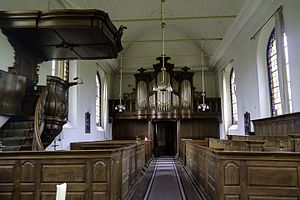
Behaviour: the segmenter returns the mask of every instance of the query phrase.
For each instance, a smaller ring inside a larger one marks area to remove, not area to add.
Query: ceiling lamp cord
[[[164,84],[165,80],[164,80],[165,78],[165,70],[166,72],[165,63],[165,27],[166,23],[165,25],[164,12],[164,4],[165,0],[161,0],[161,19],[162,23],[161,21],[162,37],[162,74],[163,72],[162,77],[162,81]]]
[[[204,41],[202,38],[201,45],[201,70],[202,86],[202,94],[201,92],[202,100],[202,104],[200,104],[198,105],[198,109],[202,111],[205,111],[209,109],[209,107],[205,102],[205,98],[206,94],[205,90],[204,75]]]
[[[165,73],[166,73],[165,60],[165,25],[166,27],[164,12],[164,6],[165,0],[161,0],[161,21],[162,39],[162,69],[161,67],[162,73],[162,79],[161,83],[157,86],[157,84],[153,89],[153,91],[157,91],[155,92],[161,91],[165,91],[172,92],[173,90],[169,81],[169,83],[166,82]]]
[[[122,103],[122,81],[123,65],[123,54],[121,54],[120,63],[120,83],[119,98],[119,106],[118,104],[115,108],[116,111],[121,112],[125,111],[125,107]]]

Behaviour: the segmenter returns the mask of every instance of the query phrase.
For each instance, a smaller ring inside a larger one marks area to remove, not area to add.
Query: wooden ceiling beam
[[[165,39],[165,42],[181,42],[198,41],[202,41],[200,40],[209,41],[220,41],[224,39],[221,37],[205,37],[203,38],[183,38],[169,39]],[[159,39],[151,39],[147,40],[125,40],[121,42],[123,43],[147,43],[160,42],[163,40]]]
[[[182,17],[173,17],[165,18],[165,21],[169,21],[186,20],[204,20],[225,19],[231,19],[236,17],[238,15],[222,15],[220,16],[200,16]],[[122,23],[125,22],[146,22],[161,21],[161,18],[134,18],[132,19],[114,19],[111,21],[116,22]]]

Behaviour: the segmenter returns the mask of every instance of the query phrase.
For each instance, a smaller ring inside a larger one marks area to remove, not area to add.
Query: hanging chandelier
[[[209,106],[205,103],[205,99],[206,95],[204,81],[204,46],[203,48],[204,44],[203,45],[204,41],[204,40],[202,40],[201,45],[201,70],[202,74],[201,72],[202,84],[202,94],[201,92],[202,100],[202,104],[200,104],[198,105],[198,109],[202,111],[205,111],[209,109]]]
[[[166,76],[165,59],[165,27],[166,25],[164,15],[164,6],[165,0],[161,0],[161,22],[162,40],[162,69],[161,67],[162,75],[162,80],[153,87],[153,91],[158,92],[163,92],[167,91],[168,92],[172,92],[173,90],[172,85],[171,87],[170,81],[167,80]]]
[[[115,108],[115,110],[119,112],[123,112],[125,111],[125,107],[122,103],[122,80],[123,64],[123,54],[121,54],[120,63],[120,83],[119,98],[119,103]]]

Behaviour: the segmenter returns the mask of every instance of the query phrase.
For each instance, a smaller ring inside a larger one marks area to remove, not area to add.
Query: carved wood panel
[[[296,113],[288,114],[279,116],[261,119],[253,120],[255,135],[265,135],[276,136],[294,134],[300,134],[300,113],[298,112]]]
[[[0,199],[13,199],[36,200],[40,199],[47,200],[54,200],[56,195],[56,185],[66,182],[67,184],[67,200],[82,200],[111,199],[111,195],[116,197],[116,200],[121,194],[118,188],[121,171],[121,163],[120,161],[121,155],[120,151],[112,156],[106,155],[100,159],[102,152],[95,154],[90,157],[90,153],[86,154],[85,158],[81,157],[86,153],[78,153],[78,155],[72,155],[68,156],[60,155],[50,152],[41,152],[41,154],[31,155],[26,155],[27,159],[25,158],[25,154],[31,154],[27,152],[18,157],[10,156],[9,158],[1,155],[0,162]],[[114,177],[110,175],[114,173]],[[110,179],[111,176],[114,180]]]
[[[207,137],[218,138],[219,136],[219,123],[217,120],[211,119],[184,119],[186,120],[181,120],[180,129],[180,137],[183,138],[188,139],[186,138],[197,139],[203,139]]]
[[[195,181],[198,188],[206,199],[225,200],[242,200],[246,199],[259,200],[269,200],[273,199],[278,200],[285,200],[290,199],[294,200],[300,198],[300,177],[299,179],[300,165],[299,154],[291,153],[283,153],[274,155],[264,152],[251,153],[236,151],[218,151],[207,148],[188,141],[184,141],[186,144],[186,169],[187,171]],[[204,174],[204,178],[199,178],[197,174]],[[198,166],[199,171],[195,170],[195,166]]]
[[[116,140],[120,139],[135,140],[137,136],[138,136],[142,135],[147,136],[148,130],[148,121],[146,120],[135,120],[115,119],[113,123],[113,139]]]

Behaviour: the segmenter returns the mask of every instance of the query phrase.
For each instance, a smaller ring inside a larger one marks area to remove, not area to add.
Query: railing
[[[214,112],[220,114],[221,114],[221,99],[219,98],[206,98],[205,101],[208,106],[209,104],[209,108],[208,112]],[[126,107],[125,112],[129,113],[133,113],[137,111],[136,108],[136,103],[135,99],[131,98],[129,99],[125,98],[127,99],[122,99],[122,104]],[[110,99],[109,102],[109,116],[112,117],[116,111],[114,110],[115,106],[119,104],[119,99]],[[192,102],[192,107],[191,111],[195,113],[200,113],[200,111],[198,110],[198,106],[201,102],[202,104],[202,97],[200,98],[194,97]]]
[[[34,118],[34,137],[33,141],[32,150],[44,151],[44,147],[41,139],[41,135],[44,129],[45,123],[45,117],[44,110],[46,99],[48,92],[48,91],[47,87],[44,87],[37,101]]]

